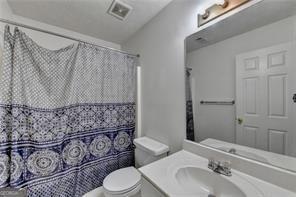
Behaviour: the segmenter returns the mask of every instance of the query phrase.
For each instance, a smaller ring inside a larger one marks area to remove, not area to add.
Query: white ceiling
[[[119,44],[123,43],[152,18],[160,12],[166,5],[173,0],[121,0],[121,1],[130,5],[134,8],[133,9],[128,17],[123,22],[106,13],[112,2],[112,0],[7,0],[14,14],[18,15],[42,22],[74,31],[111,42]]]

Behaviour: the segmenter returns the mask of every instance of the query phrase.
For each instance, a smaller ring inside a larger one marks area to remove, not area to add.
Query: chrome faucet
[[[216,161],[213,159],[209,159],[208,168],[219,174],[226,175],[224,176],[229,176],[233,175],[231,173],[231,166],[230,162],[224,162]]]

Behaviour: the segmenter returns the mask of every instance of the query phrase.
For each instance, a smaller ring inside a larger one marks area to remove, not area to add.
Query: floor
[[[104,197],[103,190],[103,189],[104,188],[101,187],[97,188],[85,194],[83,197]]]

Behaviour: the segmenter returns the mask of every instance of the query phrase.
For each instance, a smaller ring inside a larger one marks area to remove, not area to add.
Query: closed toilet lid
[[[120,193],[128,191],[135,188],[136,187],[140,184],[141,176],[141,175],[138,171],[138,170],[133,167],[126,167],[128,168],[123,168],[115,171],[111,173],[104,179],[103,184],[103,188],[109,192],[110,193]]]

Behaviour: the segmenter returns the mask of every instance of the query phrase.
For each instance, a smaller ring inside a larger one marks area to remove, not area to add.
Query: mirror
[[[191,35],[186,38],[186,97],[187,139],[233,154],[296,172],[296,44],[296,0],[284,1],[264,0],[249,7]]]

